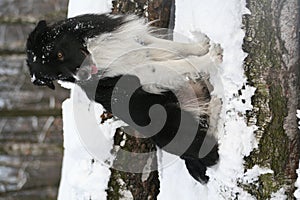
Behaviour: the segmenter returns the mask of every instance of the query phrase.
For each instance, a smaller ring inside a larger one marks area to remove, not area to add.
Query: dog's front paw
[[[205,34],[201,32],[192,32],[194,38],[193,39],[195,43],[196,41],[198,48],[196,51],[199,52],[195,55],[201,56],[204,55],[209,52],[210,45],[210,41],[209,37]]]
[[[193,32],[192,33],[194,42],[200,43],[201,44],[210,46],[209,45],[210,41],[209,37],[205,34],[201,32],[195,31]]]
[[[217,64],[221,64],[223,60],[223,49],[220,44],[215,44],[214,42],[211,46],[211,47],[209,51],[210,56],[213,62]]]

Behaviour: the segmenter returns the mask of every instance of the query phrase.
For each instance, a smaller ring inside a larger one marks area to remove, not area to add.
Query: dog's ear
[[[26,49],[30,51],[31,50],[33,49],[36,44],[37,46],[36,42],[39,36],[40,37],[41,37],[41,33],[42,33],[48,29],[47,24],[45,20],[41,20],[41,22],[40,20],[34,30],[30,33],[28,38],[27,40]]]
[[[40,20],[42,21],[39,21],[35,29],[36,30],[38,31],[43,30],[46,28],[47,28],[47,24],[45,20]]]
[[[45,29],[46,31],[48,27],[47,26],[47,22],[44,20],[42,20],[38,22],[34,30],[33,29],[32,35],[37,35],[45,31]]]

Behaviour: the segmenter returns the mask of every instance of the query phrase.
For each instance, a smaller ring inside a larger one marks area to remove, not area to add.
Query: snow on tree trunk
[[[243,17],[245,34],[243,48],[248,54],[244,64],[248,85],[245,80],[242,67],[242,62],[245,56],[241,48],[244,33],[241,29],[241,15],[246,12],[244,2],[239,0],[225,1],[218,0],[196,1],[178,1],[176,3],[176,21],[181,25],[174,28],[178,32],[183,33],[194,30],[201,30],[216,42],[220,42],[224,50],[224,64],[220,70],[220,76],[212,77],[213,83],[222,85],[216,93],[222,97],[223,103],[223,111],[221,115],[219,136],[220,142],[220,163],[207,171],[211,179],[207,185],[196,184],[184,170],[184,163],[177,162],[164,171],[164,178],[159,181],[157,171],[144,174],[125,172],[118,167],[110,170],[110,178],[107,168],[103,168],[82,149],[70,142],[73,138],[72,131],[64,130],[68,138],[65,142],[69,147],[65,153],[64,159],[71,162],[64,162],[63,175],[60,192],[60,199],[71,199],[66,197],[75,196],[80,200],[82,196],[92,199],[102,199],[106,195],[105,190],[108,178],[107,199],[237,199],[266,199],[286,196],[292,200],[299,159],[299,131],[297,127],[296,111],[299,104],[299,26],[299,0],[263,0],[258,2],[254,0],[247,0],[248,8],[252,13]],[[149,21],[160,19],[154,26],[173,28],[174,24],[174,1],[166,0],[114,0],[112,13],[133,13],[147,17]],[[114,149],[117,157],[120,149],[131,152],[147,152],[155,150],[155,145],[148,140],[131,137],[132,133],[118,129],[114,137],[114,143],[119,149]],[[155,156],[138,161],[133,168],[155,167],[160,164]],[[65,123],[71,123],[66,112],[72,109],[70,102],[65,102]],[[253,129],[258,128],[254,133],[259,142],[258,148],[248,155],[256,143],[253,137]],[[113,166],[126,163],[130,158],[124,160],[120,157],[114,161]],[[81,158],[84,160],[79,164],[85,167],[83,174],[76,164]],[[249,109],[253,110],[247,112],[248,128],[244,120],[245,111]],[[253,109],[250,103],[250,97],[253,93],[255,87],[256,91],[252,99]],[[74,127],[72,123],[64,127]],[[245,174],[243,163],[247,170]],[[107,0],[101,3],[107,4]],[[244,162],[243,157],[247,155]]]
[[[255,133],[259,141],[258,148],[253,151],[250,156],[246,158],[246,166],[249,170],[255,165],[272,169],[274,173],[268,173],[260,176],[257,184],[248,185],[243,187],[258,199],[266,199],[271,197],[271,194],[283,188],[288,199],[293,199],[293,193],[295,189],[294,183],[297,177],[296,170],[298,168],[299,154],[299,131],[297,125],[296,111],[299,106],[299,25],[299,1],[295,0],[265,0],[261,1],[251,0],[247,0],[247,6],[252,14],[244,16],[244,23],[246,31],[246,36],[244,42],[244,50],[249,54],[245,61],[245,68],[249,84],[257,88],[255,94],[252,98],[252,102],[254,109],[248,113],[248,123],[257,125],[258,129]]]
[[[128,160],[136,160],[140,153],[156,152],[156,145],[148,139],[138,138],[132,137],[133,133],[127,133],[118,129],[114,138],[114,145],[128,152],[134,152],[128,157],[118,156],[118,150],[115,150],[116,158],[111,169],[111,176],[108,184],[107,195],[108,200],[120,199],[124,198],[128,199],[148,200],[157,199],[157,195],[159,194],[159,186],[158,171],[152,169],[157,169],[157,158],[156,154],[151,154],[147,157],[143,156],[139,158],[139,162],[134,163],[135,166],[130,166],[130,168],[143,169],[146,167],[149,172],[141,173],[133,173],[120,170],[124,164],[128,162]],[[117,0],[113,2],[113,6],[112,13],[117,14],[131,13],[148,18],[150,22],[159,19],[161,20],[151,25],[162,28],[169,28],[170,21],[172,10],[172,5],[174,5],[174,1],[154,0],[156,1],[137,1]],[[124,146],[120,143],[124,142],[124,138],[126,138]]]

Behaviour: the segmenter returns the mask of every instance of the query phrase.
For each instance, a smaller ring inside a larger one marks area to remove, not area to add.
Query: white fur
[[[217,112],[207,99],[199,99],[195,93],[194,89],[189,86],[190,81],[196,81],[201,75],[206,74],[208,78],[204,79],[208,82],[210,77],[216,73],[218,65],[222,62],[222,50],[220,46],[215,44],[210,44],[208,37],[200,33],[194,34],[198,40],[194,43],[180,43],[162,39],[156,37],[151,34],[152,30],[143,20],[129,15],[126,23],[114,32],[103,34],[95,38],[91,39],[87,42],[88,49],[92,56],[93,60],[102,74],[101,76],[112,77],[119,75],[128,74],[138,76],[145,90],[152,93],[158,93],[166,89],[170,89],[175,91],[184,109],[198,116],[205,113],[211,115],[211,112]],[[207,87],[212,90],[210,83]],[[215,116],[210,119],[216,120]]]
[[[111,33],[103,34],[88,41],[88,50],[90,51],[94,61],[99,69],[105,72],[104,76],[112,77],[117,75],[128,74],[136,75],[141,81],[142,85],[154,84],[171,89],[177,89],[181,84],[181,80],[184,76],[188,76],[194,80],[198,73],[212,73],[216,71],[215,69],[218,64],[218,58],[222,52],[220,47],[214,44],[210,47],[207,36],[199,43],[179,43],[154,37],[150,34],[151,30],[142,19],[137,19],[133,20],[131,15],[128,22],[117,30]]]

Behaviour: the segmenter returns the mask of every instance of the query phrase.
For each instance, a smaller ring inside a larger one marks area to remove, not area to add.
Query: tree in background
[[[246,158],[245,166],[249,169],[256,165],[272,169],[274,173],[270,174],[261,175],[258,181],[258,185],[248,185],[243,187],[258,199],[265,199],[270,198],[271,193],[278,191],[280,188],[284,188],[289,199],[293,199],[293,193],[295,189],[294,183],[297,177],[296,171],[299,161],[299,130],[297,124],[296,111],[299,106],[299,75],[300,69],[299,64],[299,1],[295,0],[286,1],[280,0],[263,1],[247,0],[247,6],[252,14],[244,16],[244,22],[246,34],[244,42],[244,51],[249,54],[245,61],[245,72],[248,78],[249,84],[257,88],[255,94],[252,99],[254,109],[248,113],[248,123],[257,125],[258,129],[255,134],[259,141],[259,147],[252,152],[250,156]]]

